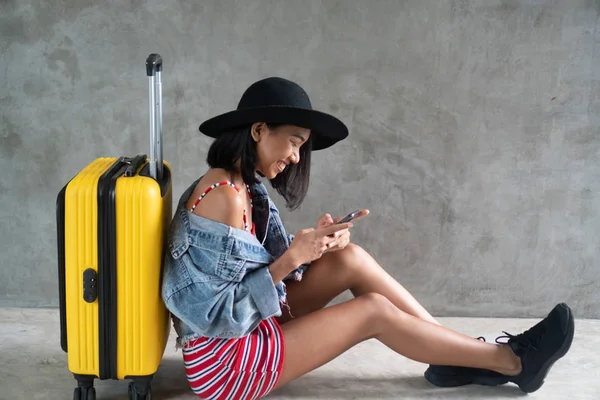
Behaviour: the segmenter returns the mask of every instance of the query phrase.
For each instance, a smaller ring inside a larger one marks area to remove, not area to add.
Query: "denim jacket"
[[[286,304],[285,282],[274,283],[267,267],[288,249],[294,235],[287,235],[276,208],[263,184],[259,183],[250,187],[253,201],[253,220],[256,225],[256,237],[248,232],[202,217],[187,210],[185,204],[200,179],[198,179],[184,192],[179,200],[167,237],[168,250],[165,256],[161,291],[163,300],[172,317],[180,346],[199,336],[229,338],[245,336],[255,329],[262,319],[281,315],[281,304]],[[284,280],[291,279],[300,280],[308,264],[303,264],[289,274]]]

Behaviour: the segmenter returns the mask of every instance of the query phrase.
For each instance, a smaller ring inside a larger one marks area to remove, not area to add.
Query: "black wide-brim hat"
[[[310,129],[313,144],[312,150],[324,149],[348,137],[348,129],[345,124],[335,117],[326,113],[313,109],[309,98],[305,90],[296,83],[279,77],[271,77],[253,83],[243,94],[236,110],[225,113],[212,118],[202,123],[199,128],[202,133],[210,137],[216,138],[222,133],[239,127],[248,126],[258,122],[263,122],[271,124],[288,124]]]

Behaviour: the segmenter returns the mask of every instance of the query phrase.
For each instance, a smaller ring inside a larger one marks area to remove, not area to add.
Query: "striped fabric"
[[[283,365],[284,348],[283,335],[280,327],[274,318],[262,321],[252,333],[243,338],[227,339],[201,337],[191,342],[183,348],[183,356],[187,378],[191,388],[201,399],[214,400],[253,400],[263,397],[271,392],[279,379]]]

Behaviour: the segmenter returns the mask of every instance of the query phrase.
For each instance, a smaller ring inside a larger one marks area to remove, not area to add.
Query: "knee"
[[[363,257],[364,256],[366,252],[363,248],[358,245],[354,243],[349,243],[344,249],[340,251],[340,255],[343,257],[353,260],[359,259]]]
[[[395,311],[398,311],[394,304],[389,301],[388,298],[378,293],[373,292],[369,292],[359,296],[357,299],[363,302],[365,307],[368,311],[371,316],[376,320],[387,317]]]
[[[349,243],[344,249],[334,252],[328,254],[335,259],[336,263],[346,270],[349,268],[357,267],[361,267],[366,265],[365,259],[366,251],[359,246],[353,243]]]
[[[358,300],[359,299],[367,304],[366,305],[374,309],[381,309],[393,304],[385,296],[375,292],[369,292],[358,296]]]
[[[357,300],[362,301],[369,316],[368,321],[369,325],[373,330],[374,334],[380,332],[384,327],[388,325],[390,321],[394,319],[408,317],[408,314],[399,309],[386,297],[380,294],[371,292],[358,296]]]
[[[346,288],[353,288],[361,278],[365,276],[365,272],[369,270],[372,265],[368,259],[368,253],[356,244],[350,243],[343,249],[325,254],[323,258],[312,263],[321,265],[317,266],[323,271],[327,271],[330,276],[335,278],[337,282],[341,281]]]

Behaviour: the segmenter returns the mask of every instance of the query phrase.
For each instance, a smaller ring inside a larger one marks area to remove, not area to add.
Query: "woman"
[[[558,304],[546,318],[526,332],[516,336],[508,335],[507,343],[492,344],[454,332],[442,326],[397,282],[389,276],[367,252],[350,241],[352,222],[340,224],[328,214],[322,215],[314,227],[301,230],[295,235],[287,235],[276,209],[259,177],[267,179],[293,210],[300,205],[308,188],[311,151],[324,149],[347,137],[347,127],[335,117],[313,110],[307,93],[294,82],[279,78],[268,78],[252,84],[243,95],[237,109],[204,122],[199,131],[215,139],[207,155],[208,171],[189,186],[180,199],[171,227],[162,291],[165,303],[172,314],[190,386],[199,397],[209,399],[257,399],[331,360],[362,341],[375,338],[396,352],[417,361],[433,364],[426,372],[427,380],[439,386],[454,386],[472,383],[495,385],[514,382],[525,392],[535,391],[541,386],[550,367],[569,350],[573,336],[573,316],[567,304]],[[332,299],[349,288],[355,297],[352,301],[324,308]],[[362,210],[358,218],[368,215],[368,210]]]

